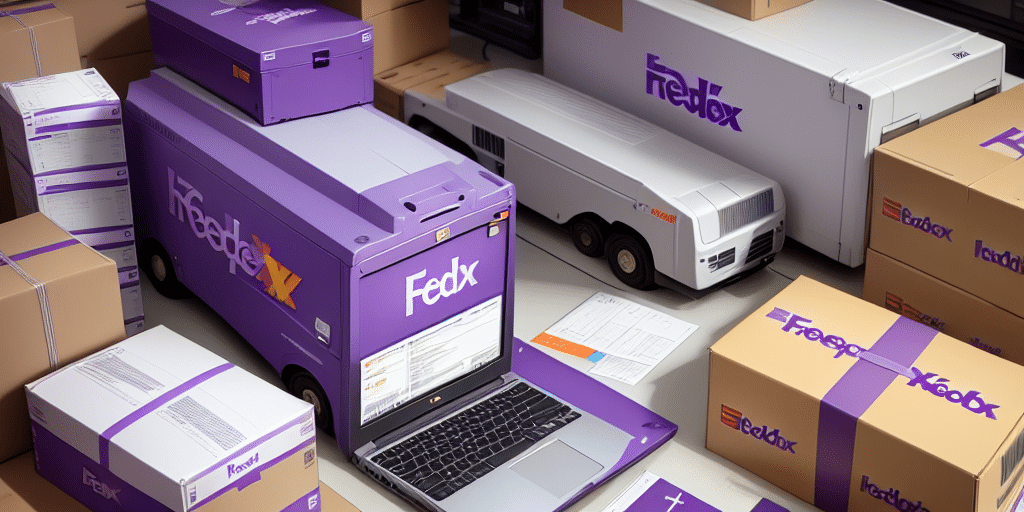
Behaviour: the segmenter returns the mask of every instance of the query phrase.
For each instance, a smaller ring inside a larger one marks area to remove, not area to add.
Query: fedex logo
[[[993,150],[1016,159],[1020,159],[1024,154],[1024,133],[1019,129],[1012,127],[996,136],[980,144],[980,146]]]
[[[459,256],[451,259],[451,271],[443,274],[441,278],[431,278],[420,287],[416,288],[416,282],[426,277],[427,273],[426,269],[406,277],[406,316],[411,316],[414,311],[414,299],[419,296],[424,304],[431,305],[435,303],[442,297],[448,297],[461,291],[466,285],[475,286],[477,282],[473,273],[479,262],[479,259],[468,266],[459,264]]]
[[[922,217],[915,217],[909,208],[903,207],[900,203],[887,198],[883,198],[882,214],[899,222],[905,225],[909,226],[942,239],[952,242],[951,237],[952,229],[933,222],[928,216]]]
[[[229,479],[241,474],[259,462],[259,454],[257,453],[245,461],[238,464],[227,464],[227,475]]]
[[[961,391],[953,388],[950,380],[932,372],[925,372],[913,366],[908,369],[889,368],[908,379],[907,385],[913,388],[917,387],[935,396],[956,404],[973,413],[985,416],[990,419],[997,420],[994,410],[1001,406],[987,402],[977,390]],[[844,355],[861,358],[868,350],[833,334],[827,334],[820,329],[812,326],[812,320],[775,307],[766,317],[782,322],[782,331],[802,337],[810,341],[816,341],[826,348],[835,351],[834,359]],[[888,361],[894,367],[899,365],[895,361]],[[876,355],[870,359],[874,361],[878,356]]]
[[[94,492],[107,500],[112,500],[120,505],[120,502],[117,495],[121,490],[111,488],[106,484],[99,481],[95,475],[83,467],[83,484],[89,487],[91,487]]]
[[[288,19],[310,14],[316,12],[316,9],[308,9],[310,8],[294,10],[290,8],[285,8],[279,11],[260,15],[246,22],[246,25],[254,25],[261,21],[265,21],[276,25]]]
[[[770,430],[766,425],[754,427],[754,423],[740,412],[723,404],[721,407],[721,419],[722,423],[742,433],[763,441],[768,444],[776,447],[783,451],[795,454],[794,446],[798,443],[787,439],[780,435],[779,429]]]
[[[681,73],[658,62],[659,56],[647,53],[646,93],[659,98],[675,106],[685,108],[688,112],[719,126],[728,126],[736,132],[743,132],[738,121],[738,115],[744,109],[730,105],[718,98],[723,87],[700,77],[697,80],[697,87],[690,88]]]
[[[904,301],[901,297],[890,292],[886,292],[885,303],[886,308],[939,331],[943,330],[945,326],[945,322],[937,318],[922,313],[918,310]]]
[[[891,487],[886,490],[884,490],[874,483],[872,483],[867,475],[862,475],[862,479],[860,491],[866,493],[872,497],[882,501],[892,507],[901,512],[929,512],[928,508],[922,506],[922,502],[920,500],[915,503],[905,498],[900,498],[900,491]]]
[[[976,240],[974,257],[989,262],[996,264],[1012,272],[1017,273],[1024,274],[1024,258],[1019,255],[1015,255],[1009,250],[1000,253],[998,250],[989,247],[981,240]]]

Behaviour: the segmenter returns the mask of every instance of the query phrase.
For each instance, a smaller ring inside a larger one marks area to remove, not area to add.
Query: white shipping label
[[[111,125],[98,127],[76,129],[37,137],[28,143],[31,154],[33,174],[37,174],[57,170],[125,162],[126,158],[124,146],[123,131],[120,125]]]

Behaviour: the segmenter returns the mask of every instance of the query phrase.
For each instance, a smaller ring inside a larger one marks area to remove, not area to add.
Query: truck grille
[[[761,258],[771,253],[773,248],[774,234],[774,230],[770,230],[754,238],[751,244],[749,252],[744,264],[746,264]]]
[[[720,231],[721,235],[727,234],[747,224],[770,215],[774,212],[774,202],[773,189],[770,188],[758,194],[724,209],[719,212]]]
[[[504,160],[504,139],[488,131],[474,125],[473,128],[473,144],[478,147]]]

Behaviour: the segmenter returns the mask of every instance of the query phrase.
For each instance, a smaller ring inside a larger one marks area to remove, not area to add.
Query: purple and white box
[[[161,325],[66,367],[26,386],[38,472],[94,511],[142,510],[160,512],[259,510],[320,511],[318,471],[312,406],[230,363]]]
[[[3,84],[0,90],[0,119],[17,214],[21,216],[39,211],[80,240],[113,260],[118,268],[125,328],[128,336],[142,331],[144,320],[124,138],[120,99],[94,68]]]
[[[229,101],[265,125],[373,102],[373,32],[370,23],[311,0],[257,0],[225,2],[218,0],[146,0],[156,66],[170,67]]]

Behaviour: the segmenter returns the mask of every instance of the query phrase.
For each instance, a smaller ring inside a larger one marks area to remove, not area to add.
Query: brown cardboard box
[[[945,512],[1006,512],[1022,489],[1024,425],[1023,367],[967,345],[916,322],[802,276],[736,326],[710,348],[709,397],[707,423],[707,448],[826,511],[941,510]],[[896,505],[882,501],[887,495]]]
[[[404,91],[428,83],[435,89],[439,83],[443,91],[443,86],[488,70],[490,65],[479,63],[453,53],[448,50],[442,51],[375,75],[374,84],[374,107],[404,122]]]
[[[31,2],[11,5],[0,8],[0,47],[3,51],[0,55],[0,83],[54,74],[79,69],[78,50],[75,44],[75,24],[72,18],[54,6],[52,2]]]
[[[862,298],[867,301],[923,323],[952,337],[1024,366],[1024,320],[977,297],[869,248],[867,252]]]
[[[321,481],[320,484],[320,492],[322,500],[322,512],[359,512],[361,511],[327,485]]]
[[[60,9],[74,18],[79,51],[79,55],[87,57],[90,67],[97,61],[143,52],[151,49],[148,20],[144,1],[138,0],[52,0]]]
[[[1024,196],[1019,192],[1024,174],[1024,86],[1018,86],[896,138],[876,148],[873,158],[870,239],[871,248],[1024,318],[1024,238],[1019,235],[1019,227],[1024,221]]]
[[[95,68],[122,100],[127,99],[128,86],[130,82],[150,77],[150,70],[155,69],[154,57],[152,51],[146,51],[140,53],[98,61],[88,65]],[[82,57],[82,67],[87,67],[88,58]]]
[[[320,0],[323,4],[364,20],[411,3],[417,0]]]
[[[751,20],[755,20],[784,11],[802,4],[809,2],[811,0],[696,0],[702,3],[712,6],[726,12]]]
[[[32,449],[24,385],[48,373],[125,337],[117,272],[114,262],[76,240],[42,214],[34,213],[0,225],[0,251],[8,261],[0,266],[0,342],[0,416],[0,462]],[[51,362],[38,290],[10,265],[11,259],[26,275],[44,285],[52,327],[56,365]]]
[[[413,3],[387,11],[367,19],[373,25],[374,41],[374,74],[391,69],[447,48],[449,41],[448,0],[419,0]]]

